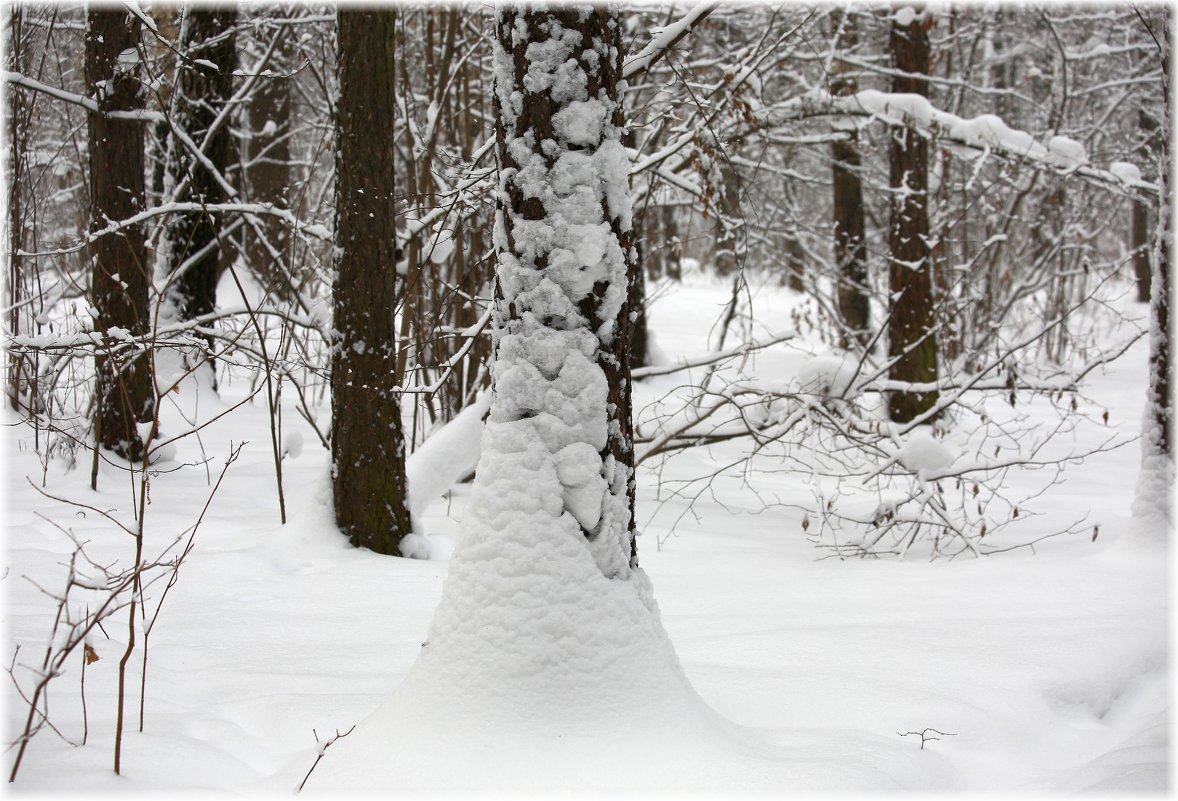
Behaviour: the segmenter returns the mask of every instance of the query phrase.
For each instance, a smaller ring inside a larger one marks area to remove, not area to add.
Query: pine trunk
[[[551,508],[555,529],[571,526],[585,538],[599,570],[608,577],[625,577],[635,565],[628,283],[636,274],[628,193],[628,160],[622,144],[622,110],[617,88],[621,73],[620,32],[615,15],[606,9],[526,8],[501,11],[497,27],[495,109],[502,188],[496,242],[498,252],[495,387],[478,479],[536,470],[536,487],[553,486],[561,497]],[[525,443],[531,452],[519,456],[513,443]]]
[[[1172,211],[1172,195],[1174,179],[1170,136],[1161,135],[1156,142],[1160,203],[1159,207],[1151,289],[1151,334],[1149,407],[1155,432],[1157,453],[1168,462],[1171,476],[1174,468],[1174,425],[1170,309],[1171,301],[1171,254],[1173,246]],[[1164,43],[1162,55],[1164,120],[1172,120],[1172,103],[1171,40],[1172,10],[1162,8]]]
[[[235,9],[189,8],[181,25],[181,51],[185,56],[178,65],[171,107],[172,127],[199,147],[207,160],[207,165],[171,134],[167,163],[168,183],[176,200],[209,204],[224,203],[229,196],[222,182],[230,162],[232,139],[228,120],[217,121],[232,96],[236,60],[235,29],[237,17]],[[221,214],[215,210],[174,214],[168,222],[164,239],[165,268],[169,275],[166,293],[179,320],[191,320],[214,311],[221,252]],[[206,337],[211,348],[212,337]]]
[[[23,333],[21,324],[22,278],[22,259],[18,254],[23,248],[24,219],[22,211],[22,187],[26,153],[27,120],[24,108],[24,94],[10,87],[7,100],[8,104],[5,132],[8,140],[8,217],[8,263],[6,299],[8,309],[7,332],[11,337]],[[8,349],[8,400],[13,410],[19,410],[25,402],[28,385],[26,374],[28,366],[25,356],[12,349]],[[15,3],[9,10],[8,40],[5,67],[12,72],[21,72],[24,7]]]
[[[141,338],[149,332],[148,293],[150,282],[144,226],[140,223],[97,238],[91,246],[91,301],[97,312],[94,323],[96,333],[110,333],[110,349],[96,355],[97,378],[95,424],[97,444],[136,462],[143,458],[143,444],[136,425],[151,418],[153,398],[149,361],[141,347],[115,350],[124,334]],[[140,21],[122,9],[89,10],[86,43],[86,79],[100,110],[88,116],[90,227],[93,232],[143,211],[145,195],[144,123],[137,120],[111,118],[108,113],[141,110],[145,104],[137,62],[120,61],[120,53],[135,52],[139,43]]]
[[[852,127],[846,131],[848,138],[831,144],[833,197],[834,253],[839,275],[837,297],[839,310],[845,330],[844,346],[850,348],[854,340],[865,346],[871,337],[864,207],[860,174],[861,162],[856,129]],[[837,42],[838,49],[845,52],[854,48],[858,41],[854,12],[844,13],[832,12],[832,22],[837,33],[841,29]],[[832,66],[831,93],[836,96],[850,96],[858,91],[857,82],[852,73],[853,67],[837,59]]]
[[[932,266],[928,242],[927,188],[928,184],[928,141],[910,125],[892,131],[890,147],[890,187],[893,194],[889,238],[890,261],[889,286],[892,303],[888,325],[890,370],[889,378],[894,381],[917,383],[935,382],[938,376],[936,339],[932,284]],[[893,77],[892,92],[927,96],[927,81],[914,75],[929,75],[930,59],[929,41],[924,27],[928,15],[927,10],[904,27],[893,21],[889,36],[894,69],[906,74]],[[889,412],[892,420],[901,423],[909,422],[932,408],[938,400],[937,392],[896,391],[889,394]]]
[[[341,9],[338,13],[339,98],[337,107],[334,326],[339,334],[332,355],[332,480],[336,522],[354,545],[385,554],[399,554],[402,540],[412,532],[406,501],[405,453],[399,399],[393,380],[397,346],[394,315],[397,304],[393,141],[394,119],[394,9],[373,10]]]
[[[291,178],[291,142],[293,114],[291,90],[292,79],[287,73],[298,69],[292,43],[293,31],[289,26],[280,25],[274,35],[280,39],[268,66],[272,74],[259,79],[258,86],[248,101],[249,138],[245,141],[245,181],[249,202],[272,204],[280,209],[292,209]],[[287,224],[275,217],[258,221],[261,235],[252,228],[244,233],[245,252],[251,271],[279,298],[289,303],[297,295],[297,276],[291,275],[290,266],[293,261]]]

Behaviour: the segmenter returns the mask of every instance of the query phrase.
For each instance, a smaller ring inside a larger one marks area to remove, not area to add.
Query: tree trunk
[[[648,337],[645,295],[645,278],[644,259],[646,255],[643,243],[635,240],[633,246],[634,251],[633,272],[628,281],[628,304],[630,311],[628,319],[631,368],[648,365]]]
[[[1174,409],[1170,315],[1171,294],[1172,208],[1171,195],[1174,179],[1169,136],[1163,136],[1158,144],[1158,181],[1160,202],[1154,244],[1152,283],[1150,297],[1150,328],[1149,381],[1143,422],[1141,463],[1132,510],[1134,517],[1146,524],[1152,524],[1161,537],[1172,537],[1173,515],[1172,503],[1175,472],[1174,443]],[[1161,52],[1164,119],[1171,120],[1170,69],[1170,12],[1162,8],[1159,27],[1164,37]]]
[[[853,126],[847,130],[848,139],[831,144],[833,193],[834,252],[838,273],[837,301],[844,328],[844,347],[850,349],[854,340],[864,347],[871,337],[864,207],[859,173],[861,163],[856,130]],[[849,51],[857,45],[858,39],[854,12],[845,13],[835,10],[831,16],[835,32],[841,31],[836,46],[841,51]],[[832,66],[831,93],[836,96],[854,95],[858,89],[852,66],[836,59]]]
[[[267,67],[274,74],[260,78],[256,91],[249,98],[247,113],[249,132],[245,144],[245,187],[249,202],[272,204],[279,208],[291,210],[291,133],[292,113],[291,78],[286,75],[298,68],[293,55],[291,26],[279,25],[273,35],[280,40]],[[258,222],[263,237],[250,228],[243,233],[245,253],[251,272],[279,298],[289,303],[297,294],[296,277],[290,271],[291,257],[288,224],[276,218],[267,218]]]
[[[892,303],[888,326],[890,370],[889,378],[894,381],[921,383],[937,381],[937,348],[932,286],[932,266],[928,244],[927,187],[928,183],[928,142],[910,125],[893,130],[890,140],[890,187],[893,194],[889,238],[890,259],[889,286]],[[930,18],[927,10],[905,26],[892,22],[889,42],[894,68],[905,73],[924,75],[929,73],[930,50],[925,25]],[[896,422],[908,422],[932,408],[938,400],[938,392],[891,392],[888,399],[890,418]],[[893,77],[892,92],[927,95],[927,80],[907,75]]]
[[[1157,244],[1155,250],[1157,261],[1152,280],[1151,303],[1150,407],[1157,434],[1157,451],[1173,463],[1174,459],[1173,412],[1170,311],[1172,230],[1169,211],[1171,203],[1165,194],[1173,184],[1172,175],[1168,171],[1159,178],[1163,199],[1157,233]],[[1168,164],[1169,143],[1163,146],[1166,153],[1164,164]]]
[[[178,66],[171,106],[171,134],[168,152],[166,186],[172,189],[174,200],[213,204],[223,202],[229,197],[221,181],[230,162],[232,138],[228,121],[223,119],[215,131],[213,125],[232,96],[236,54],[235,39],[236,9],[189,8],[181,25],[180,51],[184,55]],[[211,313],[215,306],[218,269],[221,260],[220,243],[221,213],[203,211],[171,215],[164,234],[163,256],[169,277],[166,293],[179,320],[188,320]],[[183,133],[202,150],[215,174],[178,140],[175,131]],[[211,348],[212,337],[206,337]]]
[[[1157,140],[1159,198],[1160,198],[1151,291],[1150,411],[1156,440],[1156,452],[1168,461],[1171,477],[1174,469],[1174,430],[1170,306],[1171,302],[1172,200],[1174,181],[1170,136],[1162,135]],[[1172,120],[1171,73],[1171,10],[1163,7],[1161,13],[1164,46],[1162,52],[1164,120]]]
[[[1137,302],[1148,303],[1151,298],[1151,261],[1154,231],[1149,225],[1151,206],[1140,200],[1134,200],[1132,204],[1132,229],[1131,227],[1134,272],[1137,284]],[[1163,145],[1158,130],[1160,126],[1157,120],[1143,109],[1138,110],[1138,128],[1147,134],[1145,143],[1140,152],[1142,163],[1149,164],[1155,160]]]
[[[495,248],[498,252],[495,389],[477,480],[490,488],[498,477],[533,476],[537,494],[551,487],[560,498],[542,498],[553,537],[565,530],[582,534],[599,570],[607,577],[625,577],[636,564],[633,511],[634,498],[627,281],[635,275],[628,190],[628,160],[621,142],[622,113],[617,90],[621,71],[620,32],[615,15],[601,7],[588,10],[512,8],[501,11],[497,26],[495,107],[498,154],[503,177]],[[485,491],[479,505],[487,526],[498,530],[516,514],[516,501]],[[557,65],[564,65],[559,80],[544,80]]]
[[[10,87],[8,91],[8,115],[5,122],[8,141],[8,263],[6,300],[8,308],[7,332],[11,337],[22,334],[21,318],[22,284],[21,258],[18,254],[23,248],[24,219],[22,211],[22,194],[23,172],[26,161],[26,140],[28,128],[22,92]],[[25,401],[29,372],[26,357],[12,349],[8,349],[8,400],[13,410],[20,410]],[[6,66],[11,72],[21,72],[24,7],[15,3],[9,10],[9,19]]]
[[[395,264],[393,131],[394,127],[394,9],[375,10],[341,9],[338,13],[339,96],[336,121],[336,200],[334,326],[338,333],[332,357],[332,481],[336,520],[353,544],[385,554],[398,554],[401,542],[412,530],[406,502],[406,482],[399,396],[393,385],[397,341],[394,320],[397,297]]]
[[[144,102],[137,61],[120,60],[120,53],[137,51],[141,23],[135,16],[119,10],[89,10],[85,60],[87,84],[100,110],[88,116],[90,228],[93,232],[143,211],[145,194],[144,124],[140,121],[110,118],[108,112],[142,110]],[[122,331],[139,338],[148,334],[148,291],[150,280],[143,224],[137,224],[97,238],[92,245],[91,301],[97,312],[94,323],[95,332],[111,334],[110,346],[118,345]],[[97,443],[133,461],[143,458],[143,445],[135,424],[151,419],[153,397],[149,362],[142,349],[100,352],[96,359],[97,378],[95,424]]]
[[[801,293],[805,291],[805,252],[801,240],[795,235],[789,235],[785,237],[786,287],[794,292]]]
[[[714,233],[716,240],[713,256],[713,266],[717,274],[724,277],[732,275],[744,262],[740,257],[743,246],[744,226],[740,208],[741,176],[737,169],[720,153],[716,153],[715,158],[720,159],[720,167],[722,182],[719,203],[715,218]]]
[[[664,259],[666,276],[675,281],[682,281],[682,268],[683,248],[678,226],[677,207],[666,205],[661,208],[661,223],[664,246],[667,250]]]
[[[1149,222],[1149,206],[1141,200],[1133,200],[1132,205],[1132,236],[1133,260],[1138,302],[1149,303],[1151,296],[1151,268],[1150,259],[1152,246]]]
[[[627,281],[628,301],[629,310],[627,338],[629,342],[631,367],[644,366],[648,363],[648,343],[645,289],[647,266],[646,262],[650,254],[644,243],[645,236],[630,236],[633,251],[627,255],[632,269]],[[650,228],[645,223],[647,216],[646,209],[633,213],[632,225],[635,232],[644,232]],[[631,128],[622,135],[622,144],[629,149],[638,150],[638,142],[635,129]]]

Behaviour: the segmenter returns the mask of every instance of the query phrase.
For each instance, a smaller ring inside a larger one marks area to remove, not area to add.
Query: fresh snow
[[[909,470],[919,475],[944,470],[954,463],[955,455],[929,432],[922,427],[911,432],[896,455],[897,461]]]
[[[1120,161],[1115,161],[1110,164],[1109,171],[1125,184],[1133,184],[1141,181],[1142,177],[1140,169],[1134,164]]]

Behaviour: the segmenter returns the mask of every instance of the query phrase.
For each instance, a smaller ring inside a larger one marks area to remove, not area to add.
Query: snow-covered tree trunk
[[[494,383],[495,395],[483,447],[490,480],[513,477],[517,470],[538,471],[533,491],[551,515],[554,530],[580,532],[605,576],[626,576],[633,556],[633,497],[628,330],[627,277],[635,255],[630,242],[631,215],[628,194],[628,162],[621,140],[619,29],[614,15],[600,8],[537,10],[505,10],[498,19],[494,99],[501,173],[495,243],[498,256]]]
[[[337,523],[354,545],[386,554],[399,554],[402,540],[412,532],[406,501],[405,454],[398,393],[392,384],[397,348],[394,314],[397,304],[393,141],[394,123],[394,9],[373,10],[341,9],[338,13],[339,96],[336,119],[336,181],[335,280],[333,288],[334,327],[337,332],[331,364],[332,416],[332,486]]]
[[[145,196],[144,123],[136,120],[108,116],[110,112],[136,111],[144,107],[144,90],[140,78],[139,35],[141,22],[123,9],[100,10],[89,10],[85,65],[87,82],[100,110],[88,115],[90,226],[93,231],[143,211]],[[91,246],[91,302],[97,312],[93,326],[96,332],[142,336],[148,332],[148,302],[149,270],[144,227],[141,223],[97,238]],[[148,362],[141,352],[125,351],[118,354],[99,352],[96,358],[97,380],[95,418],[97,443],[135,461],[141,459],[143,447],[136,423],[150,419],[152,397]]]
[[[228,119],[218,120],[232,96],[236,56],[235,36],[236,8],[188,8],[181,25],[180,46],[182,57],[178,64],[170,111],[170,126],[165,185],[177,200],[214,204],[223,202],[229,197],[223,182],[230,160],[232,140]],[[178,319],[187,320],[213,312],[221,253],[219,238],[221,214],[208,211],[172,214],[165,228],[161,251],[168,280],[166,295],[175,308]],[[205,159],[198,159],[189,147],[177,139],[183,135],[200,148]]]
[[[888,375],[891,380],[916,383],[935,382],[938,376],[928,219],[928,142],[911,124],[892,130],[890,149],[891,222],[889,233],[890,269],[889,289],[892,302],[888,324],[888,356],[893,362]],[[927,80],[921,76],[929,75],[930,49],[926,26],[932,21],[928,11],[912,15],[910,7],[900,10],[892,21],[889,42],[894,68],[898,71],[892,81],[892,92],[928,96]],[[936,392],[925,393],[898,391],[890,393],[888,403],[891,420],[907,423],[934,406],[938,397]],[[905,20],[898,18],[905,10],[912,19]]]
[[[1133,513],[1135,517],[1163,532],[1173,523],[1171,504],[1175,474],[1174,447],[1174,428],[1170,307],[1171,300],[1172,206],[1173,169],[1169,136],[1161,136],[1158,157],[1159,205],[1150,296],[1150,334],[1149,383],[1143,426],[1141,471],[1136,485]],[[1171,119],[1170,13],[1163,13],[1164,45],[1161,50],[1165,120]]]
[[[498,10],[493,60],[499,172],[495,242],[498,257],[492,398],[470,503],[427,640],[409,675],[393,697],[323,764],[325,787],[337,786],[358,771],[375,771],[374,786],[399,786],[402,763],[371,764],[371,747],[383,748],[391,731],[411,744],[414,758],[433,762],[450,750],[475,749],[488,766],[529,751],[524,741],[540,743],[567,767],[583,762],[587,747],[623,760],[654,727],[664,733],[684,724],[684,710],[699,708],[659,619],[649,582],[633,556],[632,535],[628,367],[625,333],[630,214],[627,156],[621,142],[619,29],[615,10],[589,4],[563,7],[505,6]],[[617,720],[625,718],[635,724],[617,733]]]

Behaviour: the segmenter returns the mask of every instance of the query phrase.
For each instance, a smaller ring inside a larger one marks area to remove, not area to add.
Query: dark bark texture
[[[250,202],[268,203],[283,209],[291,209],[291,168],[292,78],[287,74],[297,68],[293,30],[287,26],[278,26],[275,35],[280,39],[268,67],[272,74],[259,79],[257,90],[251,95],[248,106],[249,137],[245,144],[245,191]],[[293,300],[296,294],[298,278],[290,273],[290,232],[287,223],[276,218],[267,218],[259,221],[260,232],[251,228],[244,233],[245,251],[249,267],[265,286],[286,302]]]
[[[1136,198],[1132,204],[1131,244],[1134,250],[1133,261],[1135,275],[1137,283],[1137,298],[1139,302],[1148,303],[1151,298],[1151,264],[1154,230],[1150,227],[1151,204]],[[1141,163],[1148,165],[1155,162],[1163,146],[1162,138],[1159,134],[1160,125],[1154,117],[1143,109],[1138,110],[1138,128],[1147,135],[1144,144],[1140,151]]]
[[[499,95],[495,95],[496,129],[500,170],[517,171],[520,166],[506,139],[532,141],[532,152],[541,155],[548,169],[553,167],[560,152],[544,148],[545,140],[557,141],[553,119],[569,101],[556,98],[549,89],[530,86],[525,79],[529,71],[528,48],[549,39],[549,20],[557,22],[562,30],[580,34],[571,57],[584,73],[588,98],[607,97],[614,104],[611,123],[620,130],[624,121],[618,93],[622,58],[621,30],[614,15],[604,6],[590,10],[555,7],[541,9],[525,5],[500,14],[497,29],[498,41],[511,60],[515,85],[522,96],[522,107],[510,131],[506,129]],[[628,532],[631,563],[636,565],[634,502],[635,493],[631,385],[631,361],[629,285],[637,276],[637,255],[630,228],[610,212],[607,200],[603,200],[603,214],[626,259],[627,275],[626,297],[609,327],[606,295],[611,283],[600,280],[576,305],[591,331],[611,330],[613,334],[602,339],[594,359],[605,375],[608,387],[607,410],[609,437],[601,456],[604,462],[612,455],[618,475],[624,474],[624,487],[610,488],[615,495],[625,492],[629,511]],[[526,255],[518,252],[513,233],[513,220],[540,221],[549,214],[540,198],[526,193],[517,181],[507,180],[503,207],[507,248],[541,272],[548,267],[548,254]],[[506,328],[510,329],[529,310],[508,298]],[[609,44],[611,57],[600,57],[594,42]],[[587,146],[565,143],[567,150],[596,149],[601,141]],[[554,329],[563,329],[568,323],[561,318],[544,322]],[[516,29],[526,29],[527,36],[516,36]],[[592,539],[598,534],[585,530],[586,537]],[[496,292],[503,298],[499,280]]]
[[[24,220],[22,212],[22,186],[26,157],[26,142],[28,122],[23,93],[10,88],[8,92],[8,107],[5,122],[5,134],[8,140],[8,264],[6,298],[8,309],[8,334],[15,336],[22,334],[20,305],[22,298],[21,257],[17,254],[23,249]],[[7,353],[8,363],[8,398],[12,409],[20,410],[32,372],[25,357],[10,348]],[[21,72],[24,7],[14,3],[8,10],[9,20],[5,65],[10,72]]]
[[[90,230],[101,230],[112,221],[123,220],[143,210],[145,193],[144,122],[108,117],[109,112],[139,110],[145,106],[138,59],[129,55],[138,52],[140,25],[138,19],[121,9],[89,10],[85,62],[87,84],[100,109],[88,116]],[[94,324],[96,332],[105,333],[115,329],[137,337],[148,333],[148,306],[149,270],[143,225],[133,225],[95,239],[92,245],[91,301],[97,312]],[[97,378],[95,423],[97,443],[134,461],[143,458],[143,446],[135,424],[151,419],[152,399],[150,365],[143,349],[101,352],[96,358]],[[117,345],[122,336],[111,336],[111,346]]]
[[[833,142],[831,146],[833,196],[834,254],[839,273],[837,300],[847,340],[857,340],[860,345],[866,345],[871,338],[864,208],[860,175],[861,162],[856,131],[852,127],[846,140]],[[854,67],[836,59],[832,68],[831,93],[836,96],[853,95],[859,90],[853,73]],[[840,50],[849,51],[857,45],[858,38],[854,12],[847,14],[832,12],[832,21],[837,33],[841,27],[837,45]],[[844,341],[844,347],[851,347],[852,341]]]
[[[223,120],[215,131],[213,125],[233,94],[233,73],[237,65],[235,41],[236,9],[190,8],[182,25],[180,49],[184,56],[178,66],[171,111],[172,124],[200,147],[210,165],[223,175],[232,159],[232,139],[228,120]],[[219,238],[222,214],[208,211],[172,215],[166,231],[169,280],[168,296],[175,305],[179,319],[187,320],[213,312],[221,253]],[[210,204],[223,203],[228,194],[214,173],[171,133],[167,167],[173,187],[183,188],[175,194],[177,200]]]
[[[1171,259],[1173,231],[1171,218],[1174,175],[1170,136],[1160,136],[1158,144],[1160,201],[1151,291],[1151,333],[1149,405],[1158,433],[1157,449],[1173,463],[1174,459],[1174,398],[1173,393],[1170,309],[1172,300],[1171,277]],[[1163,8],[1163,33],[1162,64],[1165,119],[1170,120],[1173,114],[1172,85],[1171,37],[1172,11]]]
[[[717,156],[722,159],[720,167],[722,186],[719,195],[719,207],[715,216],[714,231],[716,241],[713,253],[713,267],[719,276],[731,276],[737,269],[743,266],[741,255],[743,249],[744,225],[740,205],[741,189],[741,177],[736,167],[721,156]]]
[[[398,554],[401,540],[412,531],[406,500],[405,453],[398,392],[392,382],[396,358],[395,310],[397,303],[393,144],[394,112],[394,9],[373,10],[341,9],[338,13],[339,98],[336,113],[336,201],[334,326],[338,333],[332,360],[331,383],[333,411],[332,421],[333,493],[337,523],[354,545],[385,554]]]
[[[936,381],[938,376],[931,259],[928,243],[928,142],[912,126],[893,128],[890,146],[890,187],[893,194],[889,235],[890,264],[889,286],[892,303],[888,326],[889,358],[894,359],[888,375],[891,380],[919,383]],[[930,66],[930,46],[925,26],[928,21],[927,11],[905,26],[892,22],[889,42],[894,68],[909,75],[897,75],[892,82],[892,92],[927,95],[927,80],[912,75],[928,75]],[[890,393],[888,401],[890,417],[894,422],[909,422],[934,406],[938,399],[936,392],[900,392]]]

